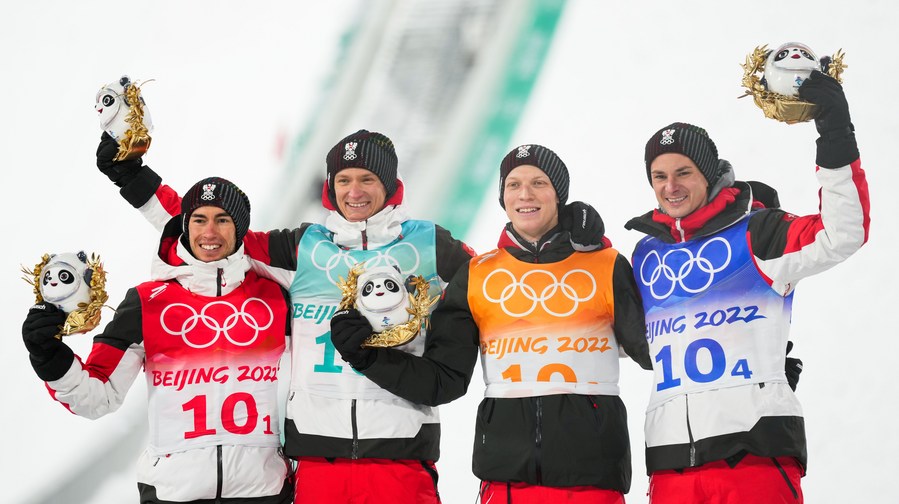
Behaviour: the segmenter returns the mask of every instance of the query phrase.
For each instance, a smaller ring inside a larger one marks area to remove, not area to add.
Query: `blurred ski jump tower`
[[[284,167],[280,180],[273,181],[272,188],[278,196],[259,201],[277,201],[272,208],[264,208],[260,227],[289,227],[304,222],[320,222],[325,214],[320,203],[327,151],[342,137],[359,129],[383,132],[394,141],[399,159],[399,172],[407,188],[404,200],[414,218],[433,220],[464,239],[484,198],[498,178],[498,164],[505,154],[545,60],[565,3],[561,0],[361,0],[358,19],[348,27],[341,41],[341,49],[310,118],[304,118],[302,131],[285,146]],[[30,502],[42,504],[61,501],[100,504],[97,494],[112,477],[127,478],[134,489],[135,462],[146,441],[145,410],[123,416],[121,430],[109,433],[94,455],[55,474]]]
[[[384,133],[394,141],[399,159],[399,172],[407,188],[404,200],[412,216],[437,222],[462,238],[477,215],[482,200],[498,178],[498,165],[505,153],[545,60],[564,5],[564,0],[461,0],[449,2],[438,0],[384,0],[366,3],[365,15],[348,31],[317,108],[301,132],[286,148],[285,169],[277,186],[279,207],[266,215],[266,221],[282,225],[319,221],[324,214],[320,204],[326,154],[337,140],[361,128]]]

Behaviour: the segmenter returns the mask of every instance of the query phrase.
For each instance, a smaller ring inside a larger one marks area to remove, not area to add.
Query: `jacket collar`
[[[188,251],[180,240],[163,238],[159,253],[154,256],[151,268],[152,281],[176,281],[183,287],[193,293],[210,297],[226,295],[231,292],[242,284],[250,267],[249,260],[245,254],[243,244],[239,246],[235,252],[225,258],[211,262],[204,262],[197,259]]]
[[[366,220],[358,222],[351,222],[347,220],[336,211],[330,211],[325,222],[325,226],[333,235],[333,242],[338,246],[349,249],[375,249],[389,244],[402,237],[402,223],[409,219],[402,205],[391,205],[386,207]]]
[[[500,236],[498,243],[499,248],[513,247],[528,251],[535,255],[551,244],[552,242],[557,241],[562,238],[563,233],[560,224],[551,229],[542,237],[537,242],[530,242],[524,238],[514,230],[511,222],[508,222],[504,228]]]
[[[683,218],[673,218],[661,212],[657,209],[632,219],[625,224],[625,229],[636,230],[657,238],[667,243],[678,243],[713,234],[736,223],[751,211],[755,207],[751,188],[746,182],[735,182],[733,187],[723,189],[715,196],[711,202]]]

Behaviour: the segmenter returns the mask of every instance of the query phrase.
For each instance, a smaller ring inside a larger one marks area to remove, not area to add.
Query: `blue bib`
[[[674,396],[718,388],[773,381],[786,382],[783,367],[791,313],[792,293],[784,298],[776,293],[757,269],[748,242],[748,216],[734,225],[714,235],[671,245],[652,237],[646,237],[638,243],[632,259],[635,279],[642,296],[646,318],[646,335],[654,361],[655,383],[649,405],[650,410]]]

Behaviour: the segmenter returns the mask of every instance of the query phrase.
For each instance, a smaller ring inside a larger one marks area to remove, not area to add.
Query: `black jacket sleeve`
[[[102,333],[94,337],[94,343],[104,343],[123,351],[133,344],[141,344],[143,340],[143,333],[140,295],[135,288],[130,288],[117,308],[113,318],[105,327]]]
[[[161,177],[149,167],[145,165],[140,167],[135,177],[126,184],[120,188],[120,195],[135,208],[139,208],[152,198],[156,191],[162,183]]]
[[[420,357],[394,349],[378,349],[374,362],[361,372],[378,385],[396,395],[411,402],[432,406],[448,403],[462,396],[466,393],[478,355],[479,343],[479,331],[472,316],[468,302],[467,289],[469,276],[467,267],[462,267],[455,275],[446,290],[443,298],[431,317],[431,328],[427,335],[424,355]]]
[[[634,278],[632,267],[624,256],[618,254],[615,263],[613,274],[614,313],[614,331],[619,344],[630,357],[644,369],[652,369],[652,363],[646,338],[646,328],[642,300]]]
[[[437,271],[438,275],[443,281],[448,283],[461,268],[463,266],[467,264],[474,254],[474,251],[463,242],[454,238],[448,230],[435,224],[436,257]]]

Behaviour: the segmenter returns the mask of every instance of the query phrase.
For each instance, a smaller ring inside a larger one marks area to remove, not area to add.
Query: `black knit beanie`
[[[360,168],[369,170],[377,176],[385,187],[387,200],[393,195],[397,187],[397,170],[398,160],[393,143],[388,137],[380,133],[367,131],[362,129],[344,138],[331,148],[326,157],[327,173],[330,200],[336,207],[334,181],[337,172],[346,168]]]
[[[544,171],[552,184],[557,196],[560,206],[567,202],[570,178],[567,168],[563,161],[551,150],[543,146],[535,144],[517,146],[503,158],[500,168],[499,193],[499,203],[505,209],[504,198],[504,186],[506,177],[515,168],[522,165],[532,165]]]
[[[653,160],[660,155],[667,153],[678,153],[688,157],[694,162],[707,181],[710,190],[716,185],[721,175],[717,147],[704,129],[691,124],[676,122],[662,128],[652,135],[645,147],[645,162],[648,181],[652,184],[650,169]]]
[[[198,208],[204,206],[213,206],[221,208],[227,212],[234,222],[236,230],[236,245],[239,247],[248,230],[250,221],[250,201],[244,192],[233,183],[223,178],[217,177],[209,177],[201,180],[192,186],[182,198],[181,207],[184,237],[188,237],[188,228],[191,214]]]

